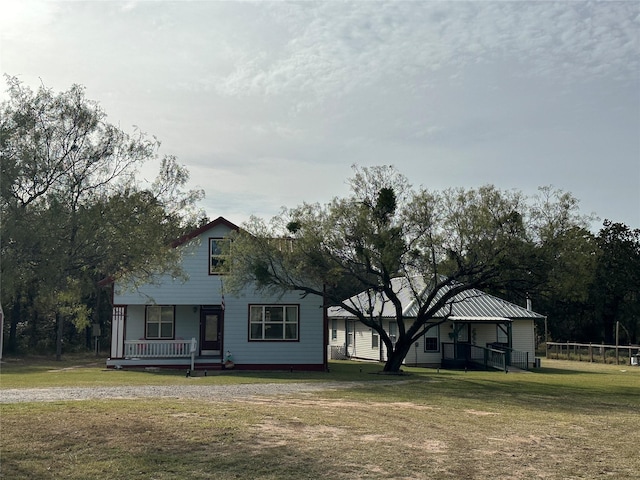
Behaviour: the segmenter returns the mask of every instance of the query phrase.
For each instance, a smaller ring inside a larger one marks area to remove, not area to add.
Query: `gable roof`
[[[174,248],[184,244],[200,235],[205,232],[215,227],[220,225],[224,225],[233,230],[238,231],[239,227],[234,224],[221,216],[214,220],[186,234],[172,242],[171,245]]]
[[[170,243],[171,248],[176,248],[190,241],[203,233],[220,225],[226,226],[231,230],[239,231],[239,227],[221,216],[214,220],[186,234]],[[97,282],[99,286],[103,287],[111,284],[116,281],[115,275],[111,275]]]
[[[434,318],[443,318],[448,315],[453,320],[483,322],[507,321],[515,319],[542,319],[544,316],[512,303],[474,288],[459,293],[444,307],[437,312]],[[422,303],[427,297],[429,292],[422,279],[410,281],[404,277],[392,278],[392,287],[401,302],[403,317],[408,318],[415,318]],[[350,304],[362,311],[370,310],[372,315],[387,318],[395,318],[395,309],[385,294],[377,293],[370,295],[365,291],[346,300],[345,303]],[[330,307],[327,316],[335,318],[353,318],[352,314],[340,307]],[[438,294],[436,300],[446,293],[449,287],[445,287]]]

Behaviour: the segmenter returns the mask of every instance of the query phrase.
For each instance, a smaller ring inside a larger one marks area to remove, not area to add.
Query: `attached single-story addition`
[[[470,367],[475,365],[505,369],[511,365],[526,369],[535,365],[535,320],[545,318],[532,311],[476,289],[470,289],[458,294],[446,307],[442,308],[430,322],[435,324],[421,336],[405,359],[405,364],[435,367]],[[380,361],[387,361],[387,351],[377,331],[365,325],[350,313],[339,307],[332,307],[328,309],[330,354],[332,358],[350,358]],[[347,300],[351,305],[369,308],[375,317],[380,317],[385,331],[393,341],[397,335],[397,325],[392,305],[384,295],[376,295],[372,304],[368,295],[362,293]],[[414,321],[420,301],[427,296],[426,288],[416,294],[405,278],[395,278],[393,282],[393,287],[401,302],[407,327]]]
[[[312,296],[303,297],[296,292],[275,296],[267,296],[249,287],[236,296],[225,291],[225,275],[220,273],[220,266],[224,259],[222,242],[227,242],[229,233],[239,228],[224,218],[220,217],[176,242],[173,247],[182,249],[182,267],[187,275],[187,280],[170,278],[167,274],[155,282],[131,289],[116,280],[113,285],[113,301],[111,353],[106,366],[115,368],[130,367],[156,367],[198,369],[213,369],[228,368],[261,370],[325,370],[327,363],[326,315],[321,298]]]

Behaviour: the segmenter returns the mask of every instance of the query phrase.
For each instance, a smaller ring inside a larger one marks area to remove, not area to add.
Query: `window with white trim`
[[[249,341],[297,341],[299,337],[299,309],[298,305],[250,305],[249,310]]]
[[[228,264],[225,263],[227,258],[230,247],[230,240],[226,238],[209,238],[209,245],[210,258],[209,263],[209,274],[223,274],[228,272]]]
[[[338,334],[338,320],[334,319],[332,319],[331,339],[333,340],[337,340]]]
[[[151,305],[146,307],[145,316],[145,339],[174,339],[175,310],[174,306],[161,306]]]
[[[439,326],[434,326],[424,333],[424,352],[438,352],[440,343],[439,340]]]
[[[379,336],[378,332],[372,329],[372,339],[371,348],[374,349],[378,349],[379,347]]]

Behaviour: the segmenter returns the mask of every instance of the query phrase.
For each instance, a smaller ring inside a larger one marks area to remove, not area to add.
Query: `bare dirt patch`
[[[480,410],[468,409],[463,411],[466,411],[464,412],[471,415],[482,416],[498,415],[500,414],[496,412],[478,411]]]

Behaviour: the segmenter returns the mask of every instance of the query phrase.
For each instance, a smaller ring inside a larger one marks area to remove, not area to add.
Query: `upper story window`
[[[250,305],[249,310],[249,340],[254,341],[266,340],[269,341],[294,341],[298,340],[299,330],[299,309],[298,305]]]
[[[230,240],[223,238],[209,238],[209,251],[210,255],[209,264],[209,274],[223,274],[228,272],[228,265],[226,261],[230,246]]]

